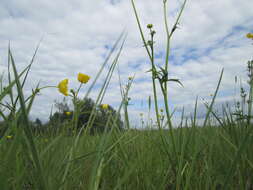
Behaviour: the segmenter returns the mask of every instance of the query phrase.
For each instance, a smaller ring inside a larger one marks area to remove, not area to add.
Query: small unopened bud
[[[147,40],[147,45],[152,46],[153,44],[153,43],[150,39],[148,42]]]
[[[150,29],[154,26],[152,24],[148,24],[147,27],[149,29]]]
[[[40,91],[39,87],[38,89],[37,87],[35,90],[35,93],[39,93]]]
[[[74,95],[75,95],[75,91],[72,89],[69,91]]]
[[[133,77],[128,77],[128,80],[133,80]]]
[[[32,88],[32,94],[35,95],[38,93],[39,93],[40,89],[36,88],[34,91]]]

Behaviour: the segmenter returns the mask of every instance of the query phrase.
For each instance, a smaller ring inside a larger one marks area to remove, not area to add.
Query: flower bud
[[[154,26],[152,24],[148,24],[147,27],[149,29],[150,29]]]

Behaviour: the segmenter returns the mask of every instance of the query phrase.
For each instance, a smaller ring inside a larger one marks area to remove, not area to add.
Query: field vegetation
[[[149,110],[154,108],[156,121],[152,124],[144,121],[145,128],[141,130],[133,129],[130,121],[128,112],[129,92],[134,84],[134,76],[130,76],[125,86],[119,76],[122,100],[117,110],[107,104],[102,104],[106,91],[116,67],[126,39],[126,33],[122,33],[112,47],[105,60],[86,93],[84,97],[79,96],[80,89],[90,81],[90,76],[83,73],[77,73],[77,79],[80,83],[79,88],[69,90],[68,78],[61,80],[57,86],[37,86],[29,96],[24,96],[24,87],[39,46],[39,44],[28,66],[21,71],[17,71],[14,56],[10,46],[8,50],[8,71],[7,76],[1,76],[0,81],[0,189],[6,190],[13,189],[30,190],[83,189],[94,190],[101,189],[105,190],[118,189],[155,190],[186,189],[253,189],[253,153],[252,149],[253,141],[252,111],[253,87],[253,59],[247,62],[249,91],[247,96],[245,89],[241,88],[241,98],[236,105],[235,111],[231,111],[230,107],[223,106],[220,114],[214,111],[215,100],[222,80],[223,68],[217,83],[217,87],[212,96],[212,101],[204,104],[206,108],[206,115],[201,125],[197,119],[199,101],[196,97],[195,108],[192,112],[192,117],[187,120],[183,111],[180,126],[173,126],[173,113],[169,109],[168,82],[175,82],[183,86],[179,79],[169,78],[168,74],[171,40],[177,29],[179,21],[185,7],[186,1],[184,1],[173,26],[170,30],[167,21],[167,1],[163,0],[164,14],[164,24],[166,31],[167,46],[165,50],[166,54],[163,67],[156,66],[154,53],[155,49],[154,43],[156,34],[154,24],[149,24],[144,28],[141,23],[135,3],[131,0],[141,38],[147,53],[151,67],[149,71],[152,79],[153,94],[148,103]],[[34,122],[30,121],[29,117],[33,104],[38,94],[45,88],[51,88],[51,90],[58,90],[60,95],[72,100],[72,107],[64,102],[57,103],[58,111],[51,114],[49,122],[42,124],[39,119]],[[95,100],[89,98],[90,93],[99,80],[107,65],[110,68]],[[158,92],[162,92],[163,105],[158,104],[157,96]],[[147,38],[142,30],[149,30],[150,34]],[[253,40],[253,34],[250,33],[246,35],[249,40]],[[9,82],[4,84],[4,79]]]

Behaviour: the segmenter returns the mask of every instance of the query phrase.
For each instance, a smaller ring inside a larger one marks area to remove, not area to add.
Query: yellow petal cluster
[[[79,82],[83,83],[87,83],[89,80],[90,78],[91,77],[87,75],[82,73],[78,73],[78,77],[77,77]]]
[[[109,105],[107,104],[102,104],[102,108],[104,109],[108,109]]]
[[[66,115],[69,116],[71,115],[71,112],[65,112]]]
[[[253,34],[252,33],[248,33],[246,36],[247,38],[252,39],[253,39]]]
[[[9,135],[5,137],[8,139],[12,139],[12,136]]]
[[[66,79],[62,80],[58,85],[58,88],[59,92],[65,95],[66,96],[68,96],[68,79]]]

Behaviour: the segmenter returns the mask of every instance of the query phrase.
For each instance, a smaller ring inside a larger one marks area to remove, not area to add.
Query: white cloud
[[[94,77],[101,66],[108,52],[107,46],[111,47],[123,29],[126,28],[128,35],[122,54],[119,60],[120,71],[122,80],[126,82],[128,77],[136,74],[135,81],[129,95],[135,104],[129,108],[130,117],[137,121],[139,111],[147,112],[146,108],[140,106],[141,99],[145,103],[149,95],[152,95],[152,85],[149,73],[145,72],[150,69],[150,64],[141,40],[131,4],[129,0],[113,1],[81,1],[75,0],[71,1],[27,0],[2,0],[0,7],[0,56],[1,60],[0,65],[1,72],[7,68],[7,51],[9,39],[11,42],[11,46],[19,71],[28,64],[40,39],[43,37],[41,45],[28,79],[25,91],[30,91],[40,81],[42,85],[55,85],[64,78],[70,78],[71,88],[79,86],[76,78],[77,72],[84,72]],[[238,1],[234,0],[220,0],[206,1],[196,0],[187,2],[184,12],[180,21],[180,27],[172,38],[171,51],[172,59],[169,66],[169,72],[171,77],[179,78],[184,85],[184,89],[176,84],[169,83],[169,102],[173,107],[187,105],[191,108],[197,95],[205,97],[214,92],[222,68],[225,69],[219,95],[217,100],[230,100],[230,96],[234,91],[234,75],[240,76],[246,82],[246,63],[252,53],[252,46],[250,41],[244,38],[247,32],[252,32],[253,18],[250,8],[253,4],[251,0]],[[153,23],[156,32],[155,41],[155,52],[161,55],[155,62],[160,64],[164,63],[164,53],[166,45],[162,1],[138,0],[136,5],[146,38],[148,39],[148,31],[145,24]],[[59,100],[63,97],[53,87],[42,91],[35,104],[31,115],[33,118],[39,117],[45,120],[49,115],[54,100]],[[104,101],[115,106],[121,101],[117,72],[115,72]],[[171,28],[180,5],[183,1],[168,1],[169,16],[168,21]],[[95,97],[99,90],[99,86],[92,92],[91,96]],[[103,81],[102,77],[97,83],[101,85]],[[159,102],[163,101],[159,91]],[[86,92],[84,88],[82,95]]]

